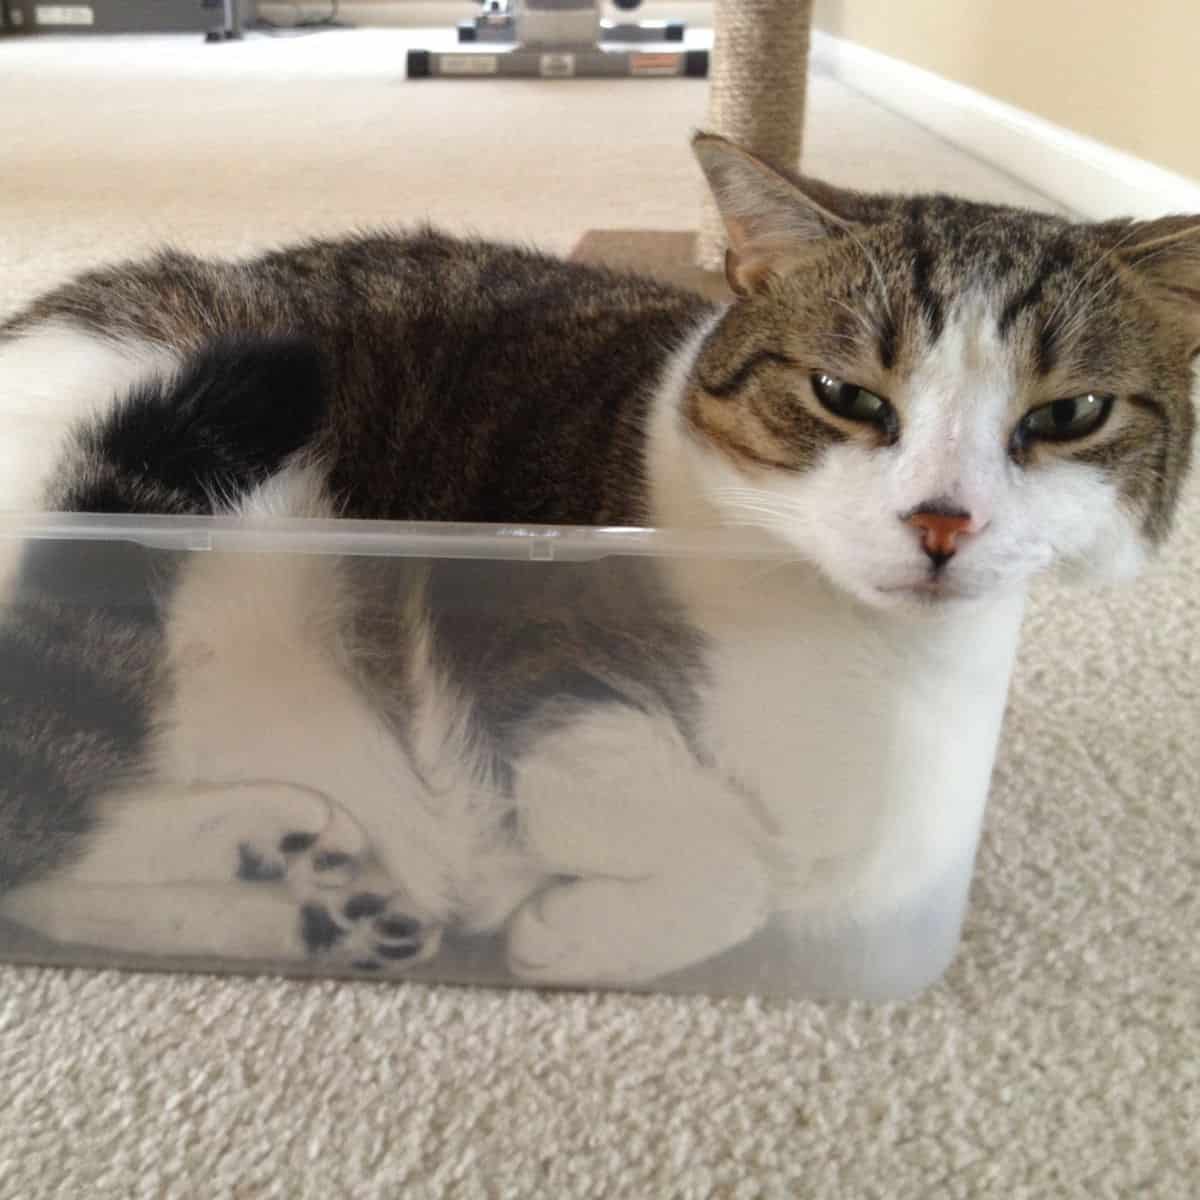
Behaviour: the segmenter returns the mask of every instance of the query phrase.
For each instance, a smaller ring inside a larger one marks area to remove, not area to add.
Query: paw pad
[[[318,835],[311,833],[294,832],[284,835],[280,840],[278,846],[281,853],[288,854],[300,853],[310,848],[318,839]]]
[[[364,891],[351,896],[334,912],[318,904],[306,905],[302,911],[302,923],[305,945],[311,954],[325,953],[345,940],[347,950],[356,950],[359,954],[349,963],[352,969],[369,973],[383,970],[388,963],[399,963],[425,957],[437,946],[438,931],[428,929],[421,920],[401,912],[389,911],[394,899],[376,892]]]
[[[301,934],[306,949],[311,953],[326,951],[336,945],[346,935],[346,931],[335,921],[324,907],[314,904],[305,904],[301,910]]]
[[[411,917],[397,916],[380,918],[375,923],[375,928],[382,936],[392,939],[406,939],[418,937],[421,929],[421,923]]]
[[[246,882],[265,882],[278,880],[284,878],[286,871],[283,865],[264,856],[247,843],[243,843],[238,846],[238,865],[236,869],[236,878]]]
[[[378,915],[386,910],[387,904],[386,897],[373,893],[359,893],[349,898],[344,906],[343,911],[346,918],[352,921],[356,921]]]

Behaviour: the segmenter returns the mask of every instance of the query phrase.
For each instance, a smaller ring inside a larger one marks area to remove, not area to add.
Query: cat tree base
[[[667,283],[699,293],[711,301],[722,302],[733,299],[724,272],[707,270],[697,265],[695,259],[697,235],[689,231],[596,229],[586,231],[573,248],[569,257],[578,262],[646,275]]]

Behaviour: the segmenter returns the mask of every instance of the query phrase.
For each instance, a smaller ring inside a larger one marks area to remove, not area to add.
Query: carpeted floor
[[[0,968],[0,1198],[257,1197],[555,1197],[1043,1198],[1194,1197],[1200,1175],[1200,743],[1200,489],[1193,483],[1172,552],[1137,589],[1099,596],[1043,586],[1032,606],[1005,732],[963,950],[943,984],[903,1007],[564,994]],[[81,266],[169,239],[201,250],[240,251],[307,233],[422,218],[569,250],[587,229],[687,229],[695,217],[697,181],[685,137],[704,118],[704,84],[695,82],[403,83],[403,34],[337,33],[209,48],[192,39],[0,42],[0,312]],[[806,167],[858,185],[950,188],[983,197],[1040,202],[1019,185],[820,76],[813,80]]]

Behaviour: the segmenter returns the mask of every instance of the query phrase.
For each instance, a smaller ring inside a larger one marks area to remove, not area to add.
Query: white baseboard
[[[1200,213],[1200,184],[920,68],[834,36],[814,30],[812,56],[814,66],[889,109],[926,128],[979,159],[998,167],[1083,217],[1097,219],[1127,216],[1146,218],[1181,212]]]

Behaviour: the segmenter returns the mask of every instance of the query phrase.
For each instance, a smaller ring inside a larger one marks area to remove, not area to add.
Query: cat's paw
[[[369,890],[356,892],[336,898],[314,899],[300,906],[300,932],[306,953],[311,960],[349,966],[354,971],[371,974],[408,969],[434,956],[440,946],[441,929],[404,910],[403,898]]]
[[[292,807],[293,828],[278,828],[238,844],[237,879],[250,884],[282,885],[297,903],[297,930],[301,952],[306,959],[366,973],[404,970],[433,956],[440,945],[441,927],[419,915],[374,859],[364,831],[342,808],[323,797],[307,809]]]
[[[362,827],[342,808],[321,793],[287,785],[267,785],[254,788],[254,826],[261,825],[262,832],[247,833],[237,845],[236,880],[290,895],[296,911],[294,951],[307,960],[334,968],[374,973],[407,969],[434,956],[441,942],[441,925],[421,913],[379,863]]]
[[[322,797],[322,802],[284,828],[277,828],[240,842],[237,851],[236,877],[245,882],[283,882],[302,902],[326,889],[347,889],[364,869],[368,848],[366,836],[356,822],[340,807]]]
[[[622,921],[629,896],[630,885],[616,881],[580,881],[553,886],[527,902],[514,917],[508,929],[507,952],[509,970],[526,982],[564,985],[633,983],[653,978],[665,970],[652,949]],[[642,920],[653,920],[653,914],[642,913]]]
[[[648,982],[719,954],[753,936],[767,922],[769,901],[768,878],[756,859],[738,857],[723,846],[724,856],[707,871],[675,871],[636,879],[584,878],[551,886],[524,904],[508,927],[508,963],[513,975],[529,982],[568,985],[629,985]]]

